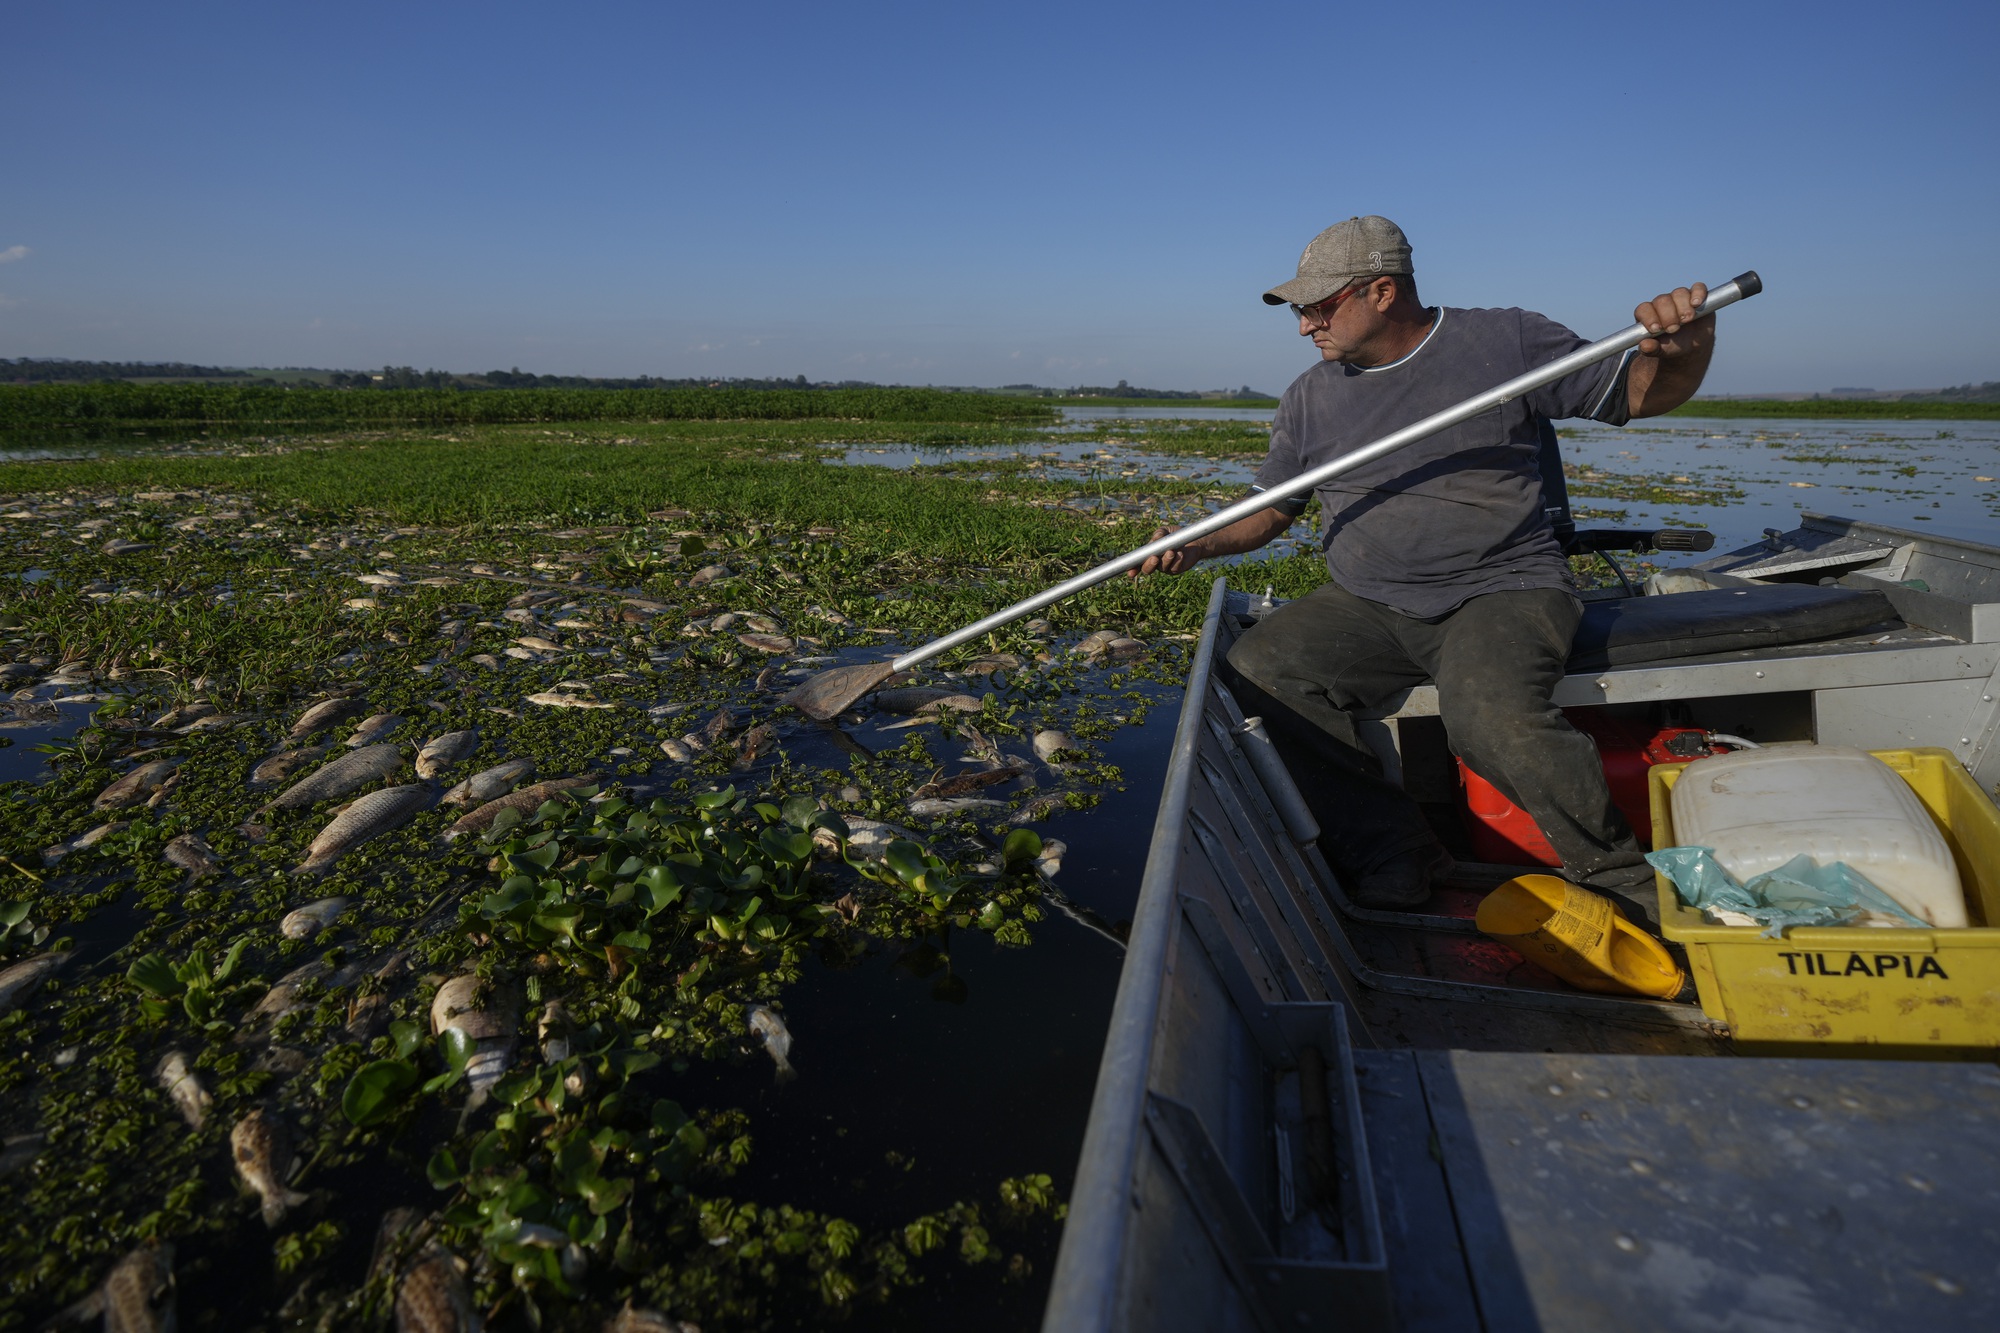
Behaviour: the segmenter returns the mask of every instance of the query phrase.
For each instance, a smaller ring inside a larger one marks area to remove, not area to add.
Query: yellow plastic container
[[[1760,927],[1715,925],[1682,903],[1669,878],[1656,873],[1663,934],[1686,948],[1704,1013],[1729,1025],[1735,1039],[1757,1042],[1877,1043],[1908,1047],[2000,1047],[2000,824],[2000,811],[1946,749],[1871,751],[1909,783],[1941,830],[1956,863],[1974,925],[1957,929],[1908,929],[1861,927],[1793,927],[1780,939],[1763,937]],[[1654,847],[1677,846],[1668,794],[1686,764],[1662,764],[1649,770]]]

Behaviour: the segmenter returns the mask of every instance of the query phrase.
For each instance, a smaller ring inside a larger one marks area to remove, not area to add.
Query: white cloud
[[[28,246],[17,244],[0,251],[0,264],[13,262],[25,258],[30,252]]]

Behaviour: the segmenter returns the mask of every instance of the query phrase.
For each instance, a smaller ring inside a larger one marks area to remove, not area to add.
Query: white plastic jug
[[[1792,745],[1746,750],[1696,760],[1685,768],[1670,792],[1675,838],[1680,845],[1712,847],[1719,863],[1742,883],[1804,853],[1818,864],[1842,861],[1920,918],[1943,929],[1969,924],[1962,886],[1949,849],[1921,800],[1894,770],[1861,749],[1841,746]],[[1869,925],[1906,924],[1889,920],[1863,919]]]

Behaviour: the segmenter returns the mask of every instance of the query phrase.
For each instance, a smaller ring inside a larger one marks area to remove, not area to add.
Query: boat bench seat
[[[1876,590],[1800,584],[1766,584],[1757,586],[1627,598],[1587,604],[1574,641],[1568,669],[1576,673],[1707,654],[1788,646],[1839,638],[1877,628],[1895,628],[1902,624],[1885,593]]]

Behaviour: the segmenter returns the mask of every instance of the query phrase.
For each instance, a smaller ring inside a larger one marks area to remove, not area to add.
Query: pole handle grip
[[[1733,289],[1733,295],[1727,303],[1756,296],[1762,292],[1763,284],[1760,275],[1753,269],[1739,275],[1716,291],[1729,290]],[[1712,291],[1710,299],[1704,302],[1701,313],[1708,314],[1719,308]]]

